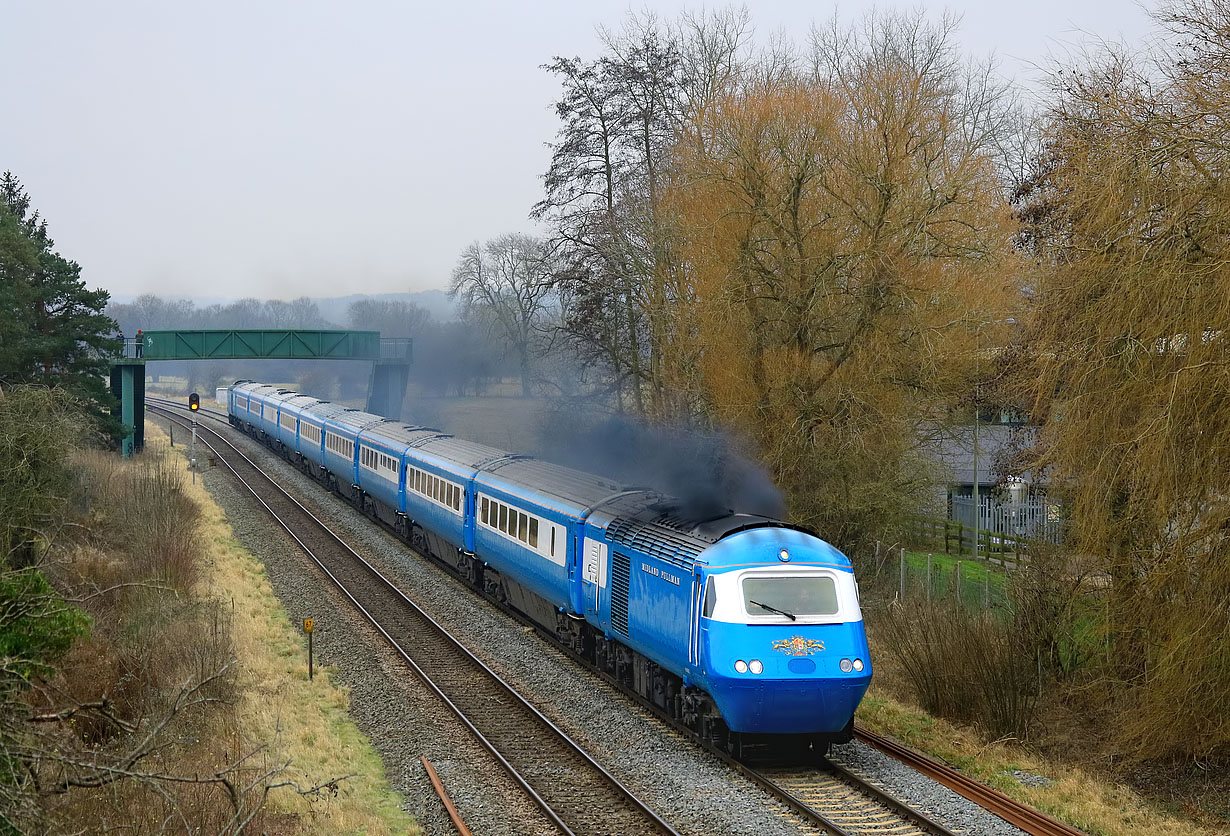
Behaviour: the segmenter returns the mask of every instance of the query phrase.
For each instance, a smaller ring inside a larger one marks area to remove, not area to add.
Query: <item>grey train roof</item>
[[[365,438],[370,438],[381,441],[393,446],[415,447],[427,440],[447,435],[436,429],[404,424],[389,420],[384,424],[374,425],[365,432]]]
[[[343,405],[334,402],[326,401],[317,401],[316,403],[304,407],[302,411],[321,421],[333,419],[336,416],[346,413],[350,409]]]
[[[295,396],[286,400],[282,405],[293,407],[301,410],[307,407],[320,402],[319,400],[311,396],[296,394]]]
[[[810,530],[761,515],[739,514],[729,511],[715,517],[698,519],[683,512],[679,500],[654,492],[631,492],[615,497],[595,510],[590,519],[595,526],[605,526],[608,540],[688,568],[705,549],[729,535],[752,528],[769,527],[789,528],[814,535]]]
[[[417,445],[417,449],[429,454],[450,460],[471,470],[479,470],[486,464],[504,459],[512,455],[506,451],[449,435],[441,435],[437,437],[425,440]]]
[[[575,507],[580,511],[598,504],[623,491],[623,486],[608,479],[541,460],[528,457],[514,457],[492,464],[486,471],[497,478],[523,486],[543,495],[552,497]]]
[[[344,409],[328,419],[333,423],[344,427],[355,433],[385,420],[379,416],[352,409]]]
[[[301,396],[299,393],[289,390],[280,389],[275,392],[264,395],[267,402],[278,405],[282,405]]]

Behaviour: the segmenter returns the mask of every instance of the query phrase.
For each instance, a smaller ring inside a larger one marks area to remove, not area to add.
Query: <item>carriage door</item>
[[[606,544],[586,537],[583,541],[582,586],[584,613],[597,619],[601,600],[602,590],[606,584],[607,562],[608,548]]]
[[[700,620],[704,592],[701,573],[699,567],[694,567],[691,600],[689,640],[689,665],[693,668],[699,667],[700,659],[700,635],[701,629]]]

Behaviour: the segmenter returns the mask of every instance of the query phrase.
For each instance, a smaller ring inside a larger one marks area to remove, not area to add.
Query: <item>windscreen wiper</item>
[[[793,613],[780,609],[749,599],[749,603],[750,603],[771,612],[785,616],[793,621],[797,620],[796,616]]]

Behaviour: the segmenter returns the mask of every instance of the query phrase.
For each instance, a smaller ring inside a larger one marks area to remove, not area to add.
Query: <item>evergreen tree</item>
[[[56,252],[45,221],[37,211],[31,211],[29,195],[11,171],[0,176],[0,386],[30,383],[61,387],[88,400],[101,419],[100,408],[111,403],[105,380],[110,357],[120,347],[113,335],[117,324],[103,313],[110,295],[104,290],[89,290],[81,278],[81,266]],[[107,421],[109,431],[119,430],[117,423]]]

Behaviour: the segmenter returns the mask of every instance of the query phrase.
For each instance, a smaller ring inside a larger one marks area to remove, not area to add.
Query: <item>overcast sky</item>
[[[537,198],[557,124],[550,107],[560,88],[540,66],[556,55],[597,56],[596,25],[618,26],[629,7],[626,2],[365,2],[175,2],[0,0],[0,21],[6,70],[0,89],[0,169],[10,169],[24,182],[63,254],[82,263],[87,282],[124,296],[145,292],[202,298],[323,296],[442,288],[463,245],[510,231],[535,231],[526,214]],[[925,2],[921,5],[962,15],[961,42],[972,54],[997,54],[1004,74],[1027,84],[1038,76],[1037,64],[1090,36],[1139,42],[1151,28],[1146,10],[1131,0],[1037,0],[1027,2]],[[827,20],[835,11],[832,3],[759,0],[749,5],[759,41],[779,29],[803,42],[812,19]],[[664,2],[641,5],[668,17],[698,4]],[[843,3],[841,16],[855,17],[871,4]],[[879,3],[880,8],[914,8],[917,3]]]

